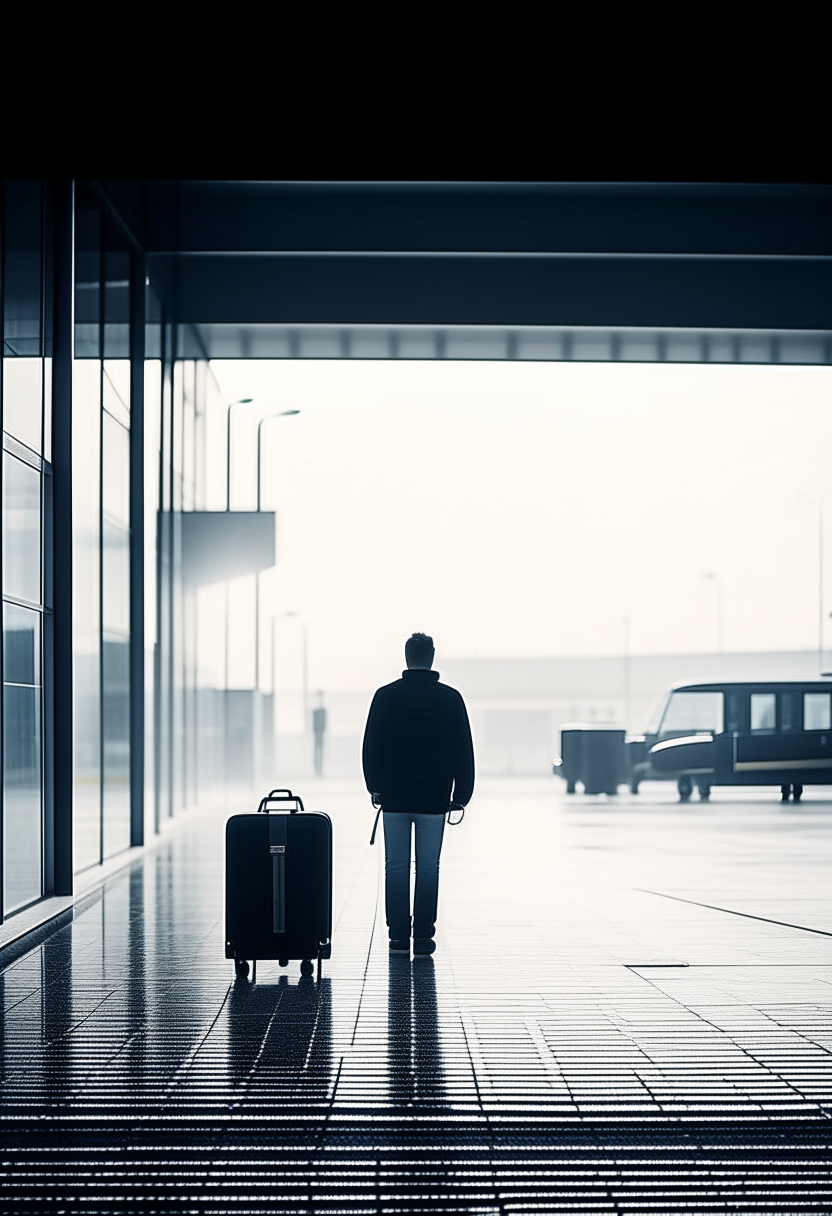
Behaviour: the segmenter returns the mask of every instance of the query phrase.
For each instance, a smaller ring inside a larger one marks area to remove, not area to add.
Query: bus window
[[[706,692],[674,692],[671,696],[661,722],[660,732],[661,736],[691,734],[699,732],[721,733],[723,721],[723,694],[719,692]]]
[[[828,730],[832,724],[832,714],[830,710],[830,693],[805,693],[804,698],[804,730]]]
[[[750,700],[750,725],[751,731],[774,731],[776,724],[776,693],[752,693]]]
[[[782,693],[780,696],[780,729],[783,733],[797,730],[795,696],[793,693]]]

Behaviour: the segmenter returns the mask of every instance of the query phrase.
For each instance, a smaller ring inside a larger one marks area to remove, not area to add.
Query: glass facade
[[[216,778],[217,723],[218,719],[216,690],[200,687],[198,655],[199,635],[199,595],[184,579],[182,513],[204,508],[205,477],[206,415],[219,393],[205,361],[164,359],[147,363],[162,377],[149,393],[146,386],[146,426],[150,426],[147,408],[150,399],[160,404],[155,442],[159,471],[157,508],[145,527],[153,527],[157,557],[154,650],[157,761],[154,817],[157,824],[175,814],[178,808],[192,806]],[[161,332],[163,354],[175,337],[168,325]]]
[[[130,697],[129,674],[130,628],[130,258],[103,209],[82,198],[75,214],[75,358],[73,382],[73,449],[72,453],[74,608],[74,857],[76,871],[99,862],[130,846]]]
[[[70,874],[85,871],[159,831],[181,808],[194,804],[218,773],[219,693],[198,687],[198,593],[183,585],[182,512],[205,507],[206,404],[218,405],[218,390],[205,359],[177,360],[176,332],[158,285],[146,278],[143,258],[99,191],[83,182],[75,185],[72,208],[71,421],[70,499],[72,516],[71,575],[72,594]],[[3,428],[2,498],[2,832],[0,920],[53,892],[55,823],[49,757],[54,731],[51,710],[52,563],[53,327],[56,323],[55,282],[56,187],[49,182],[4,182],[0,210],[0,281],[4,334],[0,381]],[[131,631],[137,602],[143,609],[143,642],[136,665]],[[138,433],[132,425],[137,365],[143,418]],[[137,737],[145,755],[139,782],[130,759]],[[140,510],[140,551],[134,552],[131,511]],[[131,478],[138,468],[142,494],[131,500]],[[137,671],[145,701],[130,695]],[[143,290],[143,318],[133,315]]]
[[[39,899],[44,892],[44,723],[43,719],[44,559],[44,480],[50,473],[44,436],[50,422],[48,382],[50,371],[49,331],[44,323],[50,198],[42,182],[5,182],[2,201],[2,273],[3,326],[2,393],[3,443],[2,466],[2,588],[3,592],[2,701],[2,912],[6,915]]]
[[[5,904],[7,912],[40,898],[42,885],[42,794],[41,660],[41,620],[38,612],[5,601],[3,615],[4,680],[3,694],[4,858],[8,859],[4,885]]]
[[[76,869],[82,869],[101,860],[100,685],[101,644],[100,639],[100,569],[101,533],[99,503],[100,429],[99,417],[100,375],[97,361],[76,361],[73,373],[73,535],[74,757],[73,817],[74,821],[74,862]],[[84,466],[89,470],[86,476],[77,475]]]

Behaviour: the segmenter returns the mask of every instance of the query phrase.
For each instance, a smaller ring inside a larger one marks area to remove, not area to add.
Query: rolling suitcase
[[[231,816],[226,825],[226,874],[225,957],[234,960],[237,977],[248,976],[250,959],[256,976],[256,959],[276,959],[285,967],[290,959],[301,959],[301,973],[308,976],[313,970],[313,961],[331,957],[332,893],[332,830],[330,818],[323,813],[305,812],[300,798],[287,789],[277,789],[261,800],[257,813]],[[287,814],[269,810],[274,804],[292,803]]]

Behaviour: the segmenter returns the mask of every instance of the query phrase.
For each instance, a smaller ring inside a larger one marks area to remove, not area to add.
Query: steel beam
[[[824,330],[832,329],[832,257],[778,257],[599,255],[453,255],[441,256],[297,254],[225,255],[205,254],[177,258],[176,270],[179,323],[284,324],[634,327],[704,329]]]
[[[135,846],[144,844],[145,697],[144,562],[144,372],[145,346],[145,274],[144,255],[134,250],[131,256],[130,371],[130,481],[129,504],[130,530],[130,617],[129,691],[130,703],[130,844]]]
[[[62,179],[55,186],[54,315],[52,372],[53,432],[53,533],[54,755],[54,894],[71,895],[73,891],[73,579],[72,484],[72,374],[74,331],[74,182]]]

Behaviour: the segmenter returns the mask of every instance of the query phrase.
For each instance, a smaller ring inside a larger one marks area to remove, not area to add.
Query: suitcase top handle
[[[300,797],[293,794],[291,790],[287,789],[275,789],[262,799],[258,808],[258,813],[269,813],[269,804],[289,801],[297,804],[289,809],[292,814],[305,811]]]

